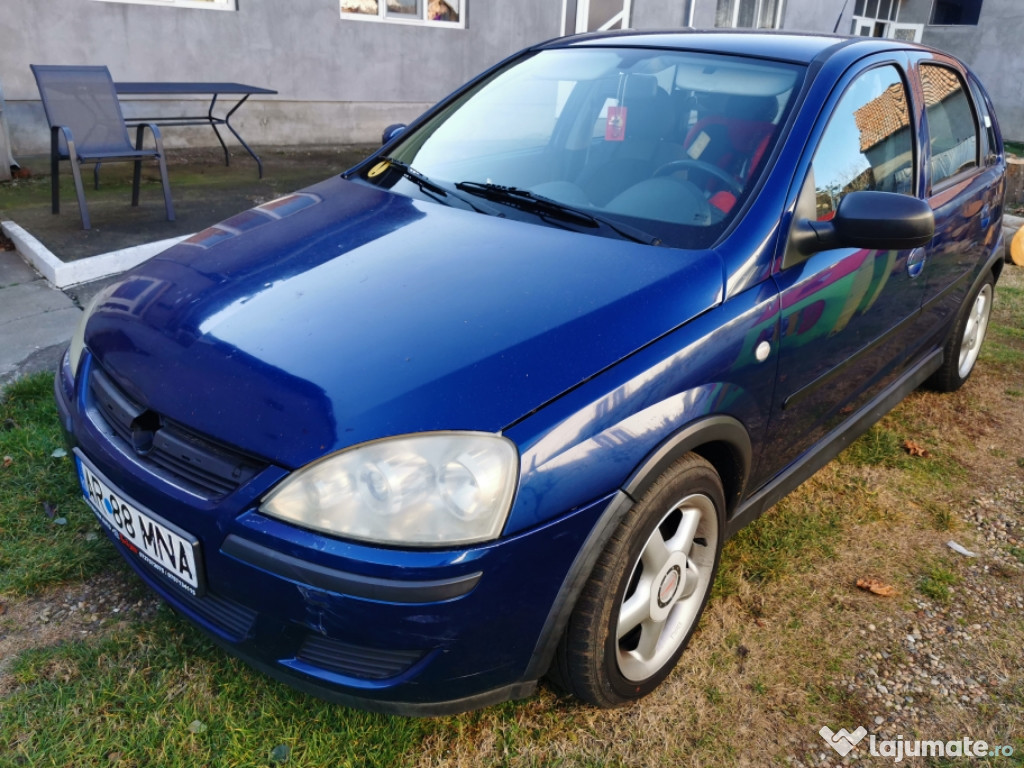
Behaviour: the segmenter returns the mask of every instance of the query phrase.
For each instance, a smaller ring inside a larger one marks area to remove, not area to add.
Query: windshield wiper
[[[545,217],[590,228],[609,228],[623,238],[649,245],[662,245],[661,239],[640,229],[618,221],[614,221],[598,214],[537,194],[525,189],[488,182],[463,181],[455,184],[457,189],[494,201],[502,203]]]
[[[447,189],[439,183],[431,179],[408,164],[392,157],[385,157],[381,159],[399,170],[405,178],[417,185],[421,191],[429,195],[437,201],[449,204],[448,200],[441,200],[441,198],[451,198],[460,202],[478,212],[493,215],[497,213],[494,209],[480,207],[472,201],[461,195],[455,194],[453,190]]]
[[[403,176],[417,185],[422,191],[432,193],[439,196],[447,197],[448,193],[443,187],[407,164],[392,157],[386,157],[382,159],[391,166],[400,170]]]

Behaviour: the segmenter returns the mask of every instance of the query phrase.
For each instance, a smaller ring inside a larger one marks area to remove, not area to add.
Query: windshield
[[[402,194],[555,226],[565,225],[550,216],[551,202],[651,234],[651,240],[680,248],[710,247],[740,208],[771,153],[803,69],[794,65],[726,55],[645,49],[575,48],[543,51],[503,69],[459,97],[401,140],[388,154],[396,163],[370,163],[357,177]],[[546,202],[541,210],[524,204],[523,190]],[[593,234],[618,237],[622,229],[601,227]],[[516,199],[501,199],[502,188],[514,188]],[[480,206],[465,200],[471,195],[487,197]]]

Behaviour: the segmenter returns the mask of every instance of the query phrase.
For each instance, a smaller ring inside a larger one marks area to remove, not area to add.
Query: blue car
[[[968,67],[943,53],[896,41],[787,34],[623,32],[557,39],[517,53],[452,94],[409,126],[392,126],[380,151],[347,172],[209,227],[116,280],[91,303],[56,376],[56,396],[86,499],[116,548],[155,592],[234,655],[302,690],[360,708],[407,714],[448,714],[532,694],[541,678],[595,706],[617,706],[649,694],[673,670],[705,607],[725,540],[817,471],[917,386],[954,391],[970,376],[982,344],[1003,259],[1004,148],[990,99]]]

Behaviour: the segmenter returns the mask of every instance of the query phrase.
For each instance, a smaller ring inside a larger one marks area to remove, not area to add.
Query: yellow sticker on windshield
[[[374,166],[367,174],[367,178],[373,178],[385,172],[390,167],[391,163],[387,160],[383,160]]]

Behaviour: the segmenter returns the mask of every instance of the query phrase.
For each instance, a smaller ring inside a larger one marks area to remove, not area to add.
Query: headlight
[[[109,295],[109,291],[105,289],[94,296],[85,309],[70,341],[68,351],[70,368],[72,376],[76,376],[79,363],[85,348],[84,339],[86,325],[95,308]]]
[[[385,439],[339,452],[295,472],[267,496],[260,507],[261,512],[318,531],[372,542],[396,545],[444,546],[491,540],[499,535],[511,507],[518,471],[518,451],[508,439],[489,433],[439,432]]]

